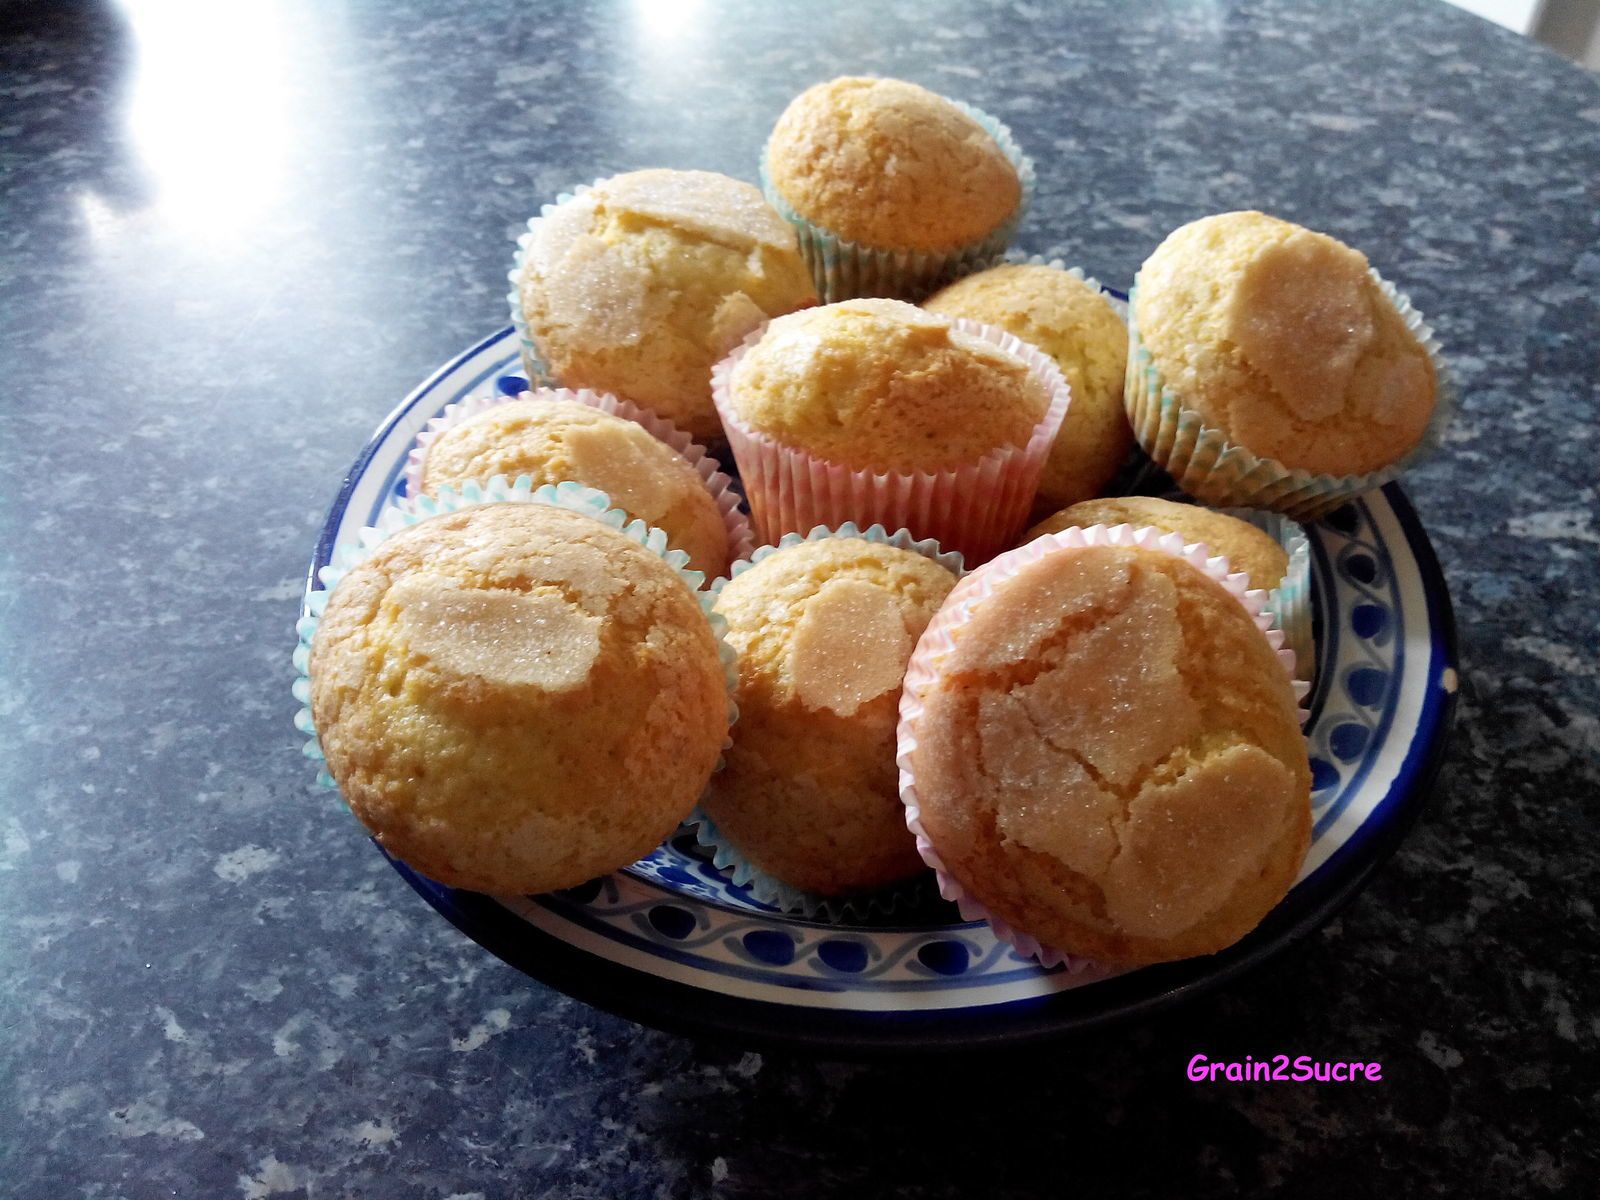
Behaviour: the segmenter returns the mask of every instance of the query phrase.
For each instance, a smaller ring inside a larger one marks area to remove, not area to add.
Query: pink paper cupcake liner
[[[514,396],[487,393],[451,404],[425,426],[408,455],[403,476],[404,495],[408,500],[420,496],[428,450],[443,432],[494,407],[519,400],[573,401],[640,425],[646,432],[685,458],[696,471],[718,507],[726,528],[730,563],[748,557],[755,545],[754,533],[729,476],[722,472],[709,452],[675,424],[649,410],[604,392],[543,387]]]
[[[922,824],[913,762],[926,693],[940,674],[942,663],[954,648],[956,635],[978,608],[1026,566],[1058,550],[1096,546],[1136,547],[1170,554],[1205,572],[1235,597],[1267,639],[1294,688],[1302,725],[1308,717],[1303,704],[1310,686],[1295,678],[1294,652],[1286,646],[1284,634],[1266,608],[1267,592],[1247,589],[1248,576],[1232,572],[1226,558],[1211,555],[1204,543],[1185,544],[1181,535],[1152,528],[1123,525],[1074,527],[1038,539],[1001,555],[960,580],[922,636],[908,665],[900,706],[896,758],[907,823],[924,861],[934,870],[941,896],[956,903],[966,921],[986,920],[999,940],[1048,967],[1063,966],[1075,972],[1090,966],[1089,961],[1040,944],[1038,940],[995,915],[950,872]]]
[[[955,329],[982,338],[1022,360],[1052,398],[1025,445],[1000,447],[967,466],[941,472],[881,473],[848,467],[786,445],[747,424],[737,413],[731,397],[731,376],[741,359],[764,335],[766,326],[754,331],[712,370],[713,398],[738,466],[757,530],[764,542],[777,542],[784,534],[824,526],[881,524],[888,529],[902,529],[962,553],[969,562],[982,562],[1014,540],[1027,522],[1045,460],[1070,403],[1070,388],[1052,358],[1000,328],[956,318]]]

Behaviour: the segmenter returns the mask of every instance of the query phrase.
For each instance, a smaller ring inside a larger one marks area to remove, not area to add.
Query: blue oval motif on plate
[[[942,975],[950,976],[961,975],[967,971],[970,957],[967,947],[958,941],[934,941],[923,945],[917,953],[918,960],[930,970]]]
[[[1364,725],[1353,722],[1347,722],[1334,727],[1329,738],[1329,743],[1337,758],[1345,762],[1353,761],[1359,757],[1367,742],[1369,731]]]
[[[1352,610],[1351,621],[1352,628],[1358,636],[1369,639],[1376,638],[1386,627],[1388,620],[1388,613],[1382,606],[1371,604],[1361,604]]]
[[[831,939],[819,944],[817,948],[818,959],[830,969],[844,973],[854,974],[863,971],[868,964],[869,952],[866,944],[857,940]]]
[[[1375,559],[1364,553],[1355,553],[1347,556],[1341,567],[1352,579],[1369,585],[1375,582],[1378,576],[1378,567]]]
[[[1340,777],[1338,769],[1325,760],[1317,757],[1312,757],[1310,761],[1313,792],[1319,792],[1334,786],[1339,783]]]
[[[1346,691],[1354,702],[1365,707],[1374,707],[1381,703],[1388,681],[1388,676],[1383,670],[1370,667],[1360,667],[1350,671],[1346,678]]]
[[[755,959],[761,962],[777,966],[786,966],[794,961],[796,944],[794,938],[784,931],[773,929],[757,929],[745,933],[741,940],[746,951]]]
[[[680,907],[662,904],[651,907],[648,913],[648,923],[664,936],[675,941],[681,941],[695,931],[696,923],[694,915]]]

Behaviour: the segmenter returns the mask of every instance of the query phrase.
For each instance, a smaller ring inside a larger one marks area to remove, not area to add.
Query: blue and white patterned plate
[[[497,899],[445,888],[394,864],[417,891],[467,935],[536,979],[644,1023],[693,1032],[720,1032],[754,1043],[806,1044],[848,1054],[1004,1043],[1094,1027],[1149,1010],[1226,979],[1324,922],[1391,852],[1423,804],[1452,720],[1456,687],[1454,634],[1447,591],[1425,534],[1398,484],[1353,501],[1310,529],[1318,658],[1308,729],[1313,769],[1314,838],[1300,878],[1286,899],[1240,944],[1209,958],[1131,971],[1069,974],[1024,960],[932,894],[870,924],[833,925],[801,920],[762,905],[713,866],[691,832],[682,831],[644,861],[571,892]],[[508,328],[443,367],[392,412],[348,472],[318,544],[310,578],[399,492],[407,454],[425,423],[448,405],[488,389],[522,390],[516,338]]]

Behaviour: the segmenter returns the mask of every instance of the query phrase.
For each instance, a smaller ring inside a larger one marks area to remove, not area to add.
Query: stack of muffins
[[[1248,933],[1294,883],[1308,846],[1310,778],[1298,711],[1311,663],[1305,534],[1297,525],[1388,479],[1437,432],[1444,408],[1437,346],[1407,301],[1339,241],[1255,212],[1210,216],[1173,232],[1143,265],[1127,306],[1061,263],[1002,261],[1031,195],[1034,170],[1005,127],[984,113],[898,80],[843,78],[808,89],[783,112],[760,158],[761,188],[706,171],[646,170],[600,180],[546,206],[517,244],[510,300],[531,391],[453,404],[420,435],[406,470],[407,499],[326,575],[303,626],[302,691],[331,780],[385,849],[441,883],[506,895],[566,888],[634,862],[688,820],[755,897],[814,918],[842,920],[891,905],[932,866],[943,892],[1026,955],[1132,965],[1216,952]],[[1196,503],[1111,493],[1139,462],[1162,468]],[[749,516],[717,455],[741,478]]]

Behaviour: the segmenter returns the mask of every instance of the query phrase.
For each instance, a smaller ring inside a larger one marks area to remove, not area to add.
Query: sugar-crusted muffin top
[[[572,480],[605,492],[616,507],[666,532],[671,545],[688,553],[691,565],[713,579],[723,573],[728,561],[727,529],[716,503],[692,464],[636,423],[574,401],[530,398],[493,406],[442,432],[429,448],[424,463],[422,491],[435,496],[441,486],[486,480],[495,475],[530,476],[536,485]]]
[[[951,872],[1003,919],[1055,948],[1109,962],[1149,962],[1213,952],[1242,937],[1280,899],[1294,878],[1309,841],[1309,773],[1289,677],[1242,606],[1204,573],[1168,554],[1133,548],[1059,549],[1027,565],[975,608],[927,694],[913,761],[924,823]]]
[[[724,769],[714,776],[702,803],[721,831],[753,864],[793,886],[820,895],[841,895],[887,884],[923,870],[898,797],[894,739],[901,683],[914,644],[956,581],[951,571],[918,553],[865,539],[836,537],[801,543],[777,550],[723,585],[715,607],[728,620],[729,640],[739,652],[739,717]]]
[[[1149,496],[1125,496],[1093,499],[1075,504],[1039,523],[1025,534],[1023,541],[1076,526],[1127,524],[1152,527],[1182,535],[1187,543],[1204,543],[1214,554],[1226,557],[1232,570],[1246,572],[1252,588],[1271,589],[1278,586],[1289,569],[1289,557],[1276,539],[1248,522],[1226,513]]]
[[[741,693],[764,705],[794,705],[848,717],[877,699],[897,693],[916,639],[956,580],[941,564],[913,551],[861,538],[831,537],[781,548],[724,584],[714,607],[728,620],[730,641],[740,653]]]
[[[602,202],[610,213],[669,228],[748,253],[759,248],[784,252],[794,245],[794,233],[751,184],[713,172],[654,168],[614,176],[594,190],[602,193]]]
[[[1369,273],[1366,256],[1330,237],[1252,210],[1206,217],[1174,231],[1147,260],[1138,274],[1135,311],[1139,332],[1168,388],[1231,439],[1288,467],[1335,475],[1370,473],[1393,463],[1419,444],[1437,402],[1435,371],[1429,355]]]
[[[596,520],[541,504],[484,505],[432,518],[393,536],[343,578],[328,602],[313,642],[309,667],[312,713],[330,770],[352,809],[390,851],[441,883],[493,892],[527,892],[574,885],[646,854],[691,809],[715,763],[729,721],[724,676],[711,626],[685,583],[660,557]]]
[[[998,326],[1049,354],[1063,371],[1073,399],[1042,471],[1036,510],[1048,511],[1096,495],[1122,464],[1134,441],[1123,403],[1128,337],[1125,321],[1101,291],[1062,269],[1041,264],[1008,264],[975,273],[945,287],[922,304],[929,311]]]
[[[967,464],[1001,447],[1025,445],[1050,404],[1050,392],[1019,358],[978,337],[955,329],[949,319],[896,300],[848,300],[775,319],[737,364],[729,379],[731,404],[742,420],[774,439],[851,468],[901,472],[946,470]]]
[[[767,171],[773,187],[798,214],[842,238],[875,248],[936,251],[952,249],[982,238],[1010,218],[1022,200],[1019,174],[993,138],[974,120],[948,100],[920,86],[895,79],[843,77],[811,87],[790,102],[774,128],[767,147]]]
[[[720,435],[709,393],[709,367],[763,320],[816,302],[816,292],[792,231],[751,184],[709,172],[654,169],[615,176],[553,209],[535,224],[525,250],[518,291],[529,334],[554,375],[565,386],[610,391],[664,415],[701,440]]]

